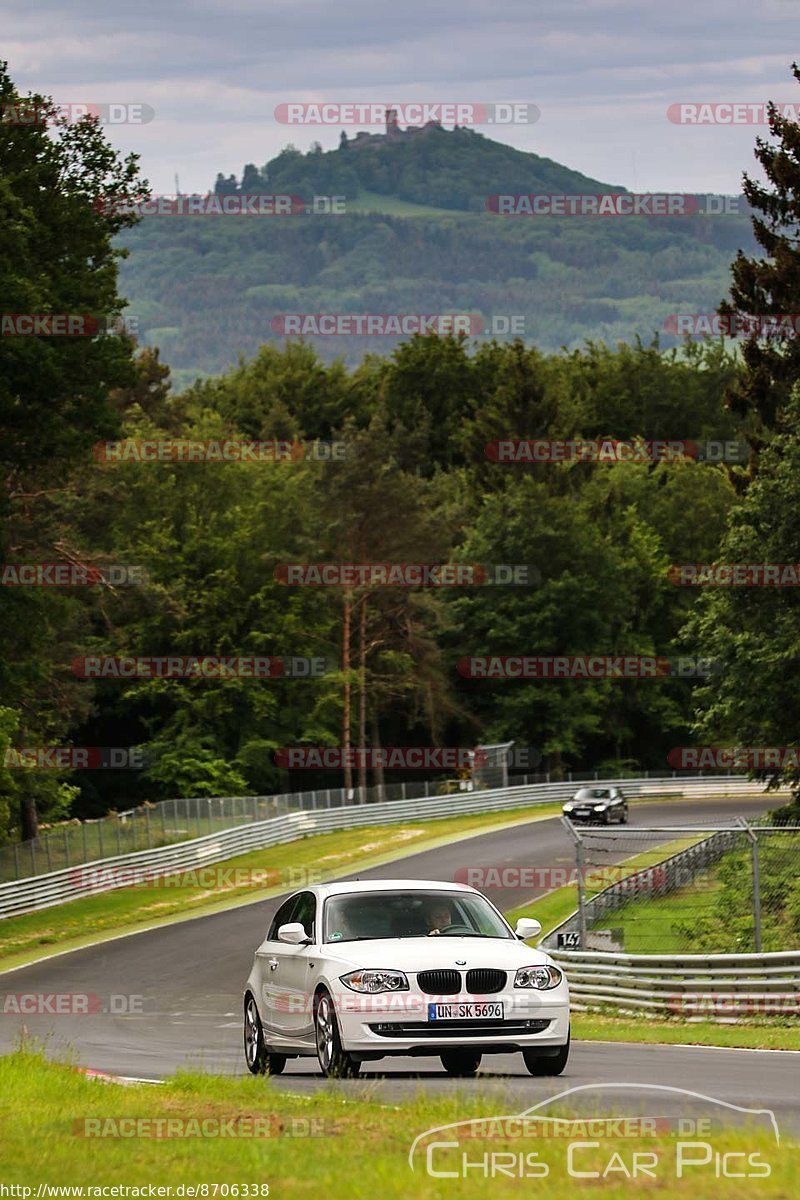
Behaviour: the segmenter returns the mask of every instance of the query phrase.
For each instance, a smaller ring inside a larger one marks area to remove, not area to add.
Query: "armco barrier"
[[[800,950],[758,954],[669,955],[633,955],[612,953],[549,950],[550,954],[567,975],[573,1007],[577,1009],[612,1008],[619,1012],[648,1013],[658,1016],[678,1015],[692,1019],[718,1021],[762,1015],[767,1016],[800,1016]]]
[[[305,836],[354,827],[402,823],[415,820],[505,810],[560,801],[574,793],[575,782],[537,784],[443,796],[323,809],[312,809],[275,817],[180,843],[98,860],[87,864],[0,885],[0,918],[47,908],[81,897],[125,886],[119,868],[128,868],[155,878],[219,862],[249,851],[298,840]],[[621,787],[630,798],[660,795],[725,795],[760,794],[761,785],[740,777],[726,776],[710,781],[708,777],[673,780],[633,779],[603,780],[604,785]]]

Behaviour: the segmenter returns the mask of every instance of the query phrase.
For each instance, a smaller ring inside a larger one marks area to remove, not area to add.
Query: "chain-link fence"
[[[800,826],[772,826],[741,821],[737,825],[715,828],[578,827],[566,821],[575,842],[578,913],[559,929],[557,943],[564,948],[631,954],[700,954],[764,952],[800,949]]]
[[[97,820],[68,822],[42,832],[39,837],[0,848],[0,883],[47,873],[105,858],[180,842],[292,812],[330,808],[380,800],[420,799],[458,788],[458,784],[445,788],[441,780],[387,784],[383,788],[351,789],[337,788],[263,796],[199,798],[180,798],[142,806]]]

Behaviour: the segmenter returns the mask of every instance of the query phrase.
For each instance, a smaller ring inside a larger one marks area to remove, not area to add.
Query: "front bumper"
[[[569,1001],[565,986],[561,985],[550,995],[544,992],[525,993],[520,989],[480,998],[466,992],[456,996],[436,997],[417,992],[382,994],[378,996],[356,996],[336,1006],[343,1047],[350,1052],[377,1055],[432,1055],[446,1049],[461,1047],[481,1047],[484,1052],[509,1052],[536,1046],[557,1047],[566,1044],[569,1034]],[[427,1019],[428,1005],[436,1001],[457,1004],[473,1003],[478,999],[504,1003],[504,1019],[458,1019],[447,1021],[431,1021]]]

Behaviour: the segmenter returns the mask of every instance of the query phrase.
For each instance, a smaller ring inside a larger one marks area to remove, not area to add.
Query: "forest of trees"
[[[158,352],[126,338],[0,338],[1,562],[133,564],[147,572],[138,586],[0,587],[0,748],[56,745],[142,747],[143,770],[65,772],[0,767],[0,840],[32,834],[38,821],[89,815],[175,795],[251,794],[287,788],[273,751],[288,745],[462,745],[509,739],[540,750],[545,766],[666,768],[669,748],[691,742],[790,745],[795,741],[800,614],[797,590],[676,588],[670,564],[724,561],[800,561],[795,511],[800,487],[797,344],[749,342],[743,358],[717,341],[667,351],[649,342],[548,352],[527,344],[428,334],[351,365],[323,361],[309,344],[266,345],[223,375],[175,389]],[[123,219],[98,211],[91,198],[141,189],[135,159],[120,160],[90,118],[50,136],[39,127],[0,127],[0,274],[8,311],[84,311],[110,319],[119,314],[117,263]],[[759,150],[771,187],[748,186],[764,263],[741,254],[734,264],[732,301],[737,312],[800,312],[799,254],[787,230],[798,195],[800,128],[774,118],[780,148]],[[457,667],[468,654],[684,654],[712,658],[720,669],[706,679],[600,680],[573,683],[470,680]],[[485,447],[501,438],[748,439],[754,456],[742,464],[679,461],[497,463]],[[280,579],[281,563],[525,563],[537,568],[534,585],[424,588],[287,587]],[[76,657],[91,655],[311,655],[325,659],[329,669],[315,678],[86,680],[73,670]],[[346,453],[338,462],[299,457],[279,462],[102,462],[92,447],[119,439],[341,441]],[[341,776],[305,774],[303,787],[341,782]],[[14,100],[14,83],[1,70],[0,101]]]

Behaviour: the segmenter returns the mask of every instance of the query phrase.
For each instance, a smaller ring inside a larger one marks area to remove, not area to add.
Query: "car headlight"
[[[569,812],[573,811],[574,805],[572,802],[568,802],[563,805],[563,812]]]
[[[560,969],[553,965],[535,965],[517,969],[513,986],[520,988],[531,988],[541,990],[549,990],[559,985],[563,978],[563,974]]]
[[[372,994],[408,990],[409,986],[407,978],[403,972],[392,970],[365,969],[353,971],[341,977],[341,982],[353,991]]]

